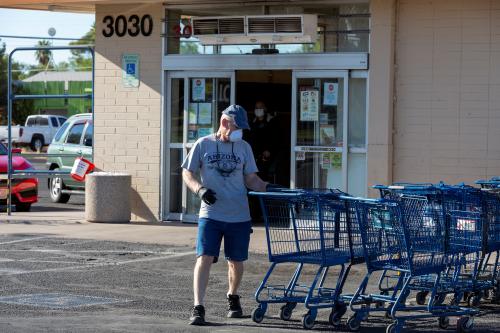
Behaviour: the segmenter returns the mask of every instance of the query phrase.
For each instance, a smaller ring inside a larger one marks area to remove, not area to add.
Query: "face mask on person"
[[[264,109],[260,108],[258,108],[254,110],[254,112],[255,116],[259,118],[263,117],[265,113]]]
[[[243,136],[243,132],[242,129],[237,129],[239,130],[232,131],[229,136],[229,141],[232,142],[236,142],[241,141]]]

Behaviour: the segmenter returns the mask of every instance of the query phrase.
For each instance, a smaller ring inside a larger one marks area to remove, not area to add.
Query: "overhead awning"
[[[82,0],[2,0],[0,3],[0,8],[5,8],[26,9],[52,11],[90,13],[94,13],[96,4],[106,4],[110,5],[117,4],[143,4],[162,3],[168,8],[202,8],[216,6],[240,6],[275,5],[308,4],[308,5],[319,4],[367,3],[370,0],[138,0],[90,0],[86,1]]]
[[[141,1],[133,0],[91,0],[87,1],[81,0],[2,0],[0,3],[0,8],[25,9],[51,11],[85,13],[95,13],[95,5],[100,4],[107,4],[111,5],[116,4],[136,4],[159,3],[165,2],[161,0],[139,0]]]

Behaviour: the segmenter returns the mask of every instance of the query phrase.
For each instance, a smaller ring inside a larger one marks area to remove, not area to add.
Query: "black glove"
[[[278,192],[282,189],[286,189],[285,188],[284,186],[278,184],[268,183],[266,186],[266,192]]]
[[[200,187],[200,188],[196,193],[199,198],[204,201],[207,205],[211,205],[215,203],[217,199],[215,195],[216,194],[213,190],[205,188],[206,187]]]

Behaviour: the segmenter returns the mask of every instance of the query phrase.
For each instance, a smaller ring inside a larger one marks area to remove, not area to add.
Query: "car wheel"
[[[36,136],[32,138],[30,146],[33,151],[37,152],[41,152],[44,142],[43,138],[38,136]]]
[[[70,198],[70,194],[62,193],[62,190],[65,188],[64,183],[61,177],[55,177],[53,178],[49,178],[49,191],[50,197],[52,202],[57,203],[66,203],[68,202]],[[57,171],[60,169],[56,168],[51,171]]]
[[[29,212],[31,208],[31,203],[18,203],[14,206],[16,207],[16,212]]]

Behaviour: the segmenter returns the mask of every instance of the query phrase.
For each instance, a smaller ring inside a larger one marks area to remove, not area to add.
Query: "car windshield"
[[[0,144],[0,155],[6,155],[8,154],[8,150],[7,149],[3,144]]]

